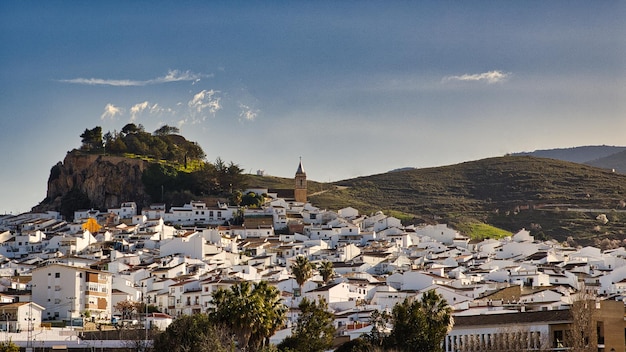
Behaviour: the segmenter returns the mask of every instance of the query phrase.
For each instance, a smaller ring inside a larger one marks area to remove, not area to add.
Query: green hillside
[[[524,227],[540,238],[553,238],[564,242],[571,235],[578,243],[589,244],[600,238],[624,240],[626,231],[626,215],[623,211],[626,198],[626,176],[601,169],[580,164],[526,156],[505,156],[441,167],[409,170],[363,177],[337,182],[338,188],[310,197],[314,205],[334,210],[349,206],[355,207],[364,213],[380,210],[393,211],[407,221],[432,223],[446,222],[460,229],[468,228],[468,224],[488,224],[504,230],[514,232]],[[605,224],[595,218],[604,213],[609,221]]]

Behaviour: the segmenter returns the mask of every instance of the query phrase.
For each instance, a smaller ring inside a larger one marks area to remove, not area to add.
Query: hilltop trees
[[[218,157],[213,164],[205,160],[206,154],[198,144],[187,140],[178,134],[180,130],[176,127],[163,125],[152,133],[148,133],[141,124],[137,125],[130,123],[122,128],[120,132],[115,131],[102,134],[102,129],[99,125],[91,129],[86,129],[80,136],[82,140],[81,152],[90,153],[102,153],[110,155],[121,155],[126,157],[139,158],[150,161],[150,165],[144,172],[142,176],[142,182],[152,201],[158,201],[171,204],[182,204],[188,202],[197,197],[210,196],[227,196],[236,190],[245,189],[247,178],[240,166],[233,162],[227,163]],[[66,200],[68,210],[64,213],[71,214],[78,208],[74,203],[89,207],[88,202],[73,194],[71,199]],[[262,202],[262,196],[254,199],[247,199],[251,205]]]
[[[82,142],[81,150],[88,152],[101,152],[104,147],[107,153],[116,155],[123,154],[132,154],[183,164],[186,169],[190,161],[202,161],[205,156],[204,151],[195,143],[187,140],[183,137],[178,135],[179,129],[175,127],[164,125],[152,133],[147,133],[142,125],[137,125],[130,123],[123,127],[120,132],[108,132],[103,135],[101,126],[97,126],[92,129],[87,129],[80,135]]]
[[[163,136],[172,134],[176,134],[180,133],[180,132],[179,128],[166,125],[164,125],[152,133],[156,136]]]
[[[102,150],[103,146],[103,140],[102,129],[99,125],[92,129],[87,129],[80,135],[82,143],[81,149],[88,151],[98,151]]]

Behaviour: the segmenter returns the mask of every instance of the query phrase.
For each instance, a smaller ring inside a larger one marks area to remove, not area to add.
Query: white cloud
[[[149,108],[149,112],[152,114],[169,113],[175,113],[173,112],[175,111],[170,108],[166,108],[162,107],[156,103]]]
[[[497,83],[505,81],[509,78],[511,74],[497,70],[482,73],[472,74],[467,74],[452,76],[443,77],[442,82],[457,81],[461,81],[465,82],[468,81],[474,81],[479,82],[483,81],[489,84]]]
[[[256,109],[253,109],[246,105],[240,103],[239,105],[240,111],[241,109],[239,116],[240,116],[240,120],[243,119],[247,121],[254,121],[258,115],[260,111]]]
[[[147,109],[149,104],[148,101],[143,101],[145,102],[139,103],[134,105],[130,108],[131,122],[134,122],[136,119],[138,114],[142,112]]]
[[[94,85],[102,85],[123,87],[136,86],[142,86],[174,82],[187,81],[192,81],[195,85],[201,78],[212,77],[212,75],[195,73],[188,71],[171,70],[164,76],[148,80],[133,80],[125,79],[119,80],[113,79],[91,78],[80,78],[59,80],[60,82],[73,84]]]
[[[210,90],[202,90],[194,95],[193,99],[188,102],[188,107],[197,113],[201,113],[206,110],[213,115],[222,108],[220,102],[221,98],[215,95],[220,91]]]
[[[101,115],[100,118],[103,120],[108,119],[106,118],[113,120],[117,115],[121,115],[124,111],[120,108],[114,105],[109,103],[105,107],[104,111]]]
[[[201,78],[205,77],[209,77],[212,75],[201,74],[197,74],[190,71],[169,70],[166,76],[158,78],[153,80],[147,81],[149,84],[164,83],[184,81],[191,81],[195,83],[199,82]]]
[[[100,79],[97,78],[77,78],[73,79],[60,80],[60,82],[67,83],[79,84],[88,85],[99,85],[120,86],[137,86],[142,85],[139,81],[125,80]]]

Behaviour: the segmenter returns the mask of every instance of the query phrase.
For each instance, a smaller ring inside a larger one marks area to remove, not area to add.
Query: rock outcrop
[[[33,208],[34,211],[53,210],[60,210],[63,197],[73,190],[78,190],[88,197],[92,207],[96,209],[105,210],[109,208],[119,207],[122,202],[135,201],[140,208],[150,203],[150,198],[145,191],[142,181],[143,171],[149,166],[148,162],[138,159],[133,159],[117,156],[111,156],[87,154],[74,150],[68,153],[63,162],[59,162],[52,168],[48,181],[47,198],[37,206]]]

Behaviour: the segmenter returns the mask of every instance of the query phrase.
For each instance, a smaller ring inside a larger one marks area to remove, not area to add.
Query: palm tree
[[[257,323],[256,319],[260,318],[256,311],[258,306],[251,304],[252,299],[251,294],[252,288],[250,282],[245,281],[232,286],[227,290],[221,289],[214,292],[212,299],[214,307],[210,315],[216,322],[224,324],[232,329],[237,338],[238,343],[242,346],[247,346],[249,340],[252,334],[253,329]]]
[[[333,263],[331,261],[325,260],[319,264],[318,269],[319,272],[322,277],[324,284],[328,284],[333,277],[334,275]]]
[[[430,347],[430,351],[438,351],[441,349],[440,344],[451,329],[453,325],[453,319],[451,314],[452,310],[445,299],[434,290],[429,290],[422,295],[420,302],[421,310],[425,313],[427,330],[427,340],[434,344]]]
[[[302,293],[302,289],[303,285],[306,281],[312,277],[313,270],[313,266],[309,260],[306,256],[297,256],[295,263],[291,267],[292,273],[295,277],[297,283],[298,283],[300,290],[300,294]]]
[[[247,281],[231,286],[229,290],[220,289],[213,293],[212,302],[214,306],[211,310],[210,316],[215,322],[224,324],[231,329],[235,335],[240,346],[256,350],[283,325],[286,315],[287,308],[281,301],[280,291],[275,287],[271,286],[265,281],[253,285]]]
[[[267,281],[262,281],[254,286],[254,293],[261,299],[263,318],[257,332],[253,335],[253,339],[252,343],[257,346],[262,343],[267,347],[269,344],[269,338],[275,334],[284,324],[286,316],[287,308],[282,301],[280,290],[274,286],[269,285]]]

